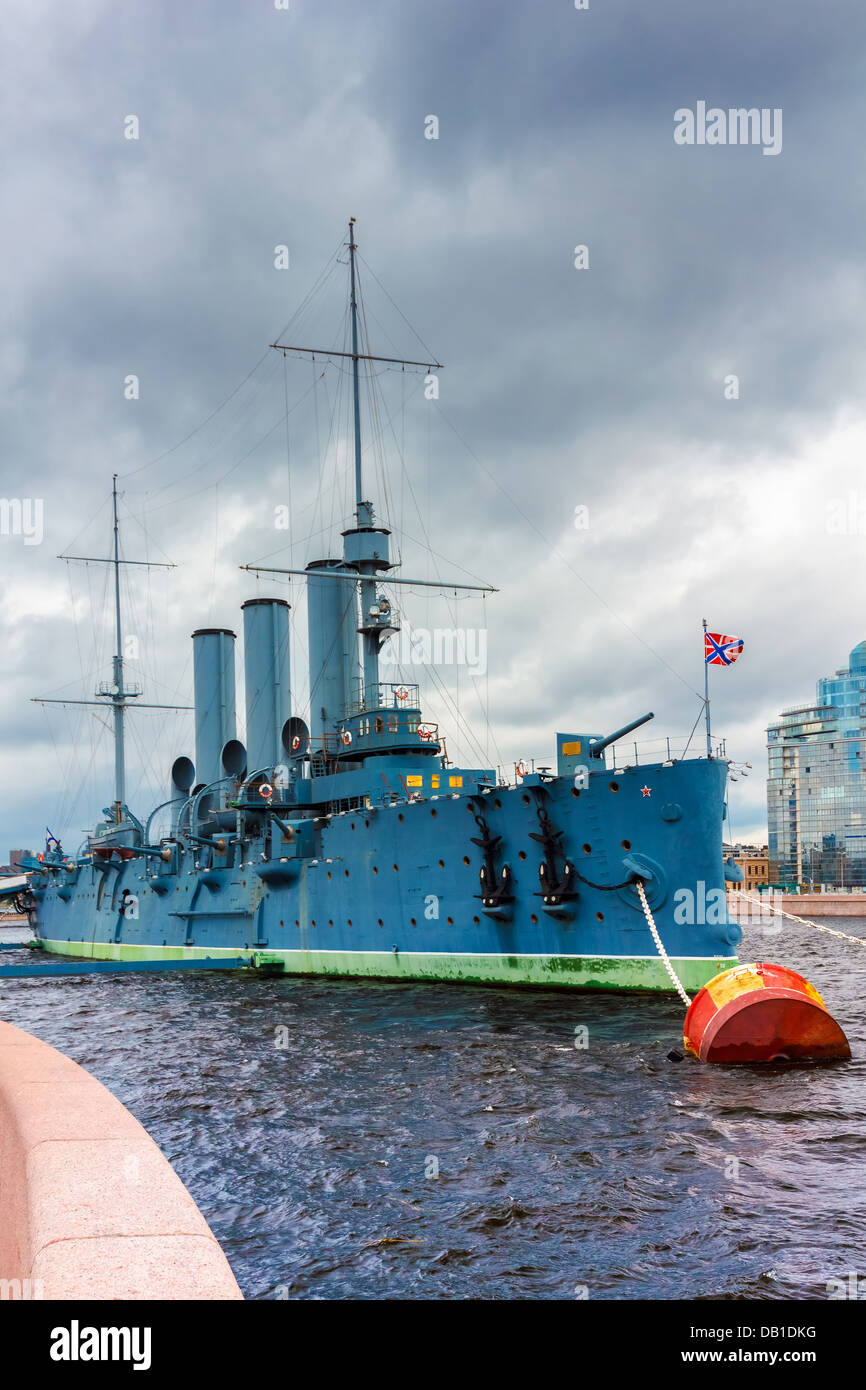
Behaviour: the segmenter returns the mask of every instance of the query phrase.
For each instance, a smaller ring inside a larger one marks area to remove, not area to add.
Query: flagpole
[[[707,622],[705,618],[702,621],[705,638],[704,647],[705,697],[705,715],[706,731],[707,753],[708,758],[712,758],[711,739],[710,706],[709,697],[709,663],[707,660],[706,643]]]

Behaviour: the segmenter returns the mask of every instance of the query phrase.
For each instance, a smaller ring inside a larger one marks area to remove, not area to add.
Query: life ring
[[[268,799],[273,796],[273,785],[266,783],[262,783],[258,789],[259,795],[263,798]]]
[[[408,690],[404,688],[401,688],[395,691],[395,696],[397,700],[404,701],[408,699]]]
[[[349,730],[345,730],[342,734],[342,741],[344,745],[349,746],[352,741],[352,735]]]
[[[529,769],[524,760],[520,760],[516,765],[516,773],[518,777],[523,778],[529,773]]]
[[[299,750],[301,741],[299,736],[295,735],[292,740],[291,746],[293,751]]]
[[[429,741],[433,736],[430,730],[423,729],[419,729],[419,737],[425,741]]]

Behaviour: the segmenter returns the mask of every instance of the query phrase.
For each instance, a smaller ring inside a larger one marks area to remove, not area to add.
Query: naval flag
[[[705,630],[704,634],[705,642],[705,665],[713,665],[728,666],[734,663],[742,653],[744,644],[742,639]]]

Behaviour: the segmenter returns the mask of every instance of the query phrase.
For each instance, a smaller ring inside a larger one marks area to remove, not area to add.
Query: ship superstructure
[[[685,987],[695,989],[733,963],[740,929],[722,912],[681,913],[682,888],[704,903],[724,887],[722,828],[727,763],[713,756],[618,767],[608,751],[648,715],[606,737],[587,730],[555,733],[555,769],[521,770],[507,783],[494,768],[453,765],[437,724],[425,720],[417,684],[380,679],[381,645],[400,630],[395,593],[432,582],[397,575],[389,535],[363,491],[359,363],[376,359],[359,345],[354,222],[348,240],[351,340],[352,362],[355,522],[342,533],[342,553],[311,560],[302,571],[269,567],[268,574],[302,575],[306,586],[310,692],[308,721],[294,707],[287,600],[279,597],[253,597],[242,605],[246,744],[238,740],[234,629],[203,627],[192,633],[196,757],[178,756],[171,766],[167,801],[141,818],[125,802],[124,715],[141,694],[124,681],[115,479],[113,556],[116,614],[116,653],[112,680],[96,697],[114,706],[115,796],[92,836],[70,857],[55,842],[30,866],[31,917],[42,945],[51,952],[106,959],[154,960],[246,955],[257,964],[299,973],[645,990],[671,988],[647,925],[636,886],[641,881],[666,948]],[[448,589],[484,587],[448,581]],[[273,344],[280,351],[314,351]]]

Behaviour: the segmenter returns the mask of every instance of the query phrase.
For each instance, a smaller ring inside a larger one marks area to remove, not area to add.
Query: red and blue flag
[[[736,637],[705,631],[705,664],[728,666],[734,663],[742,653],[744,645],[743,640]]]

